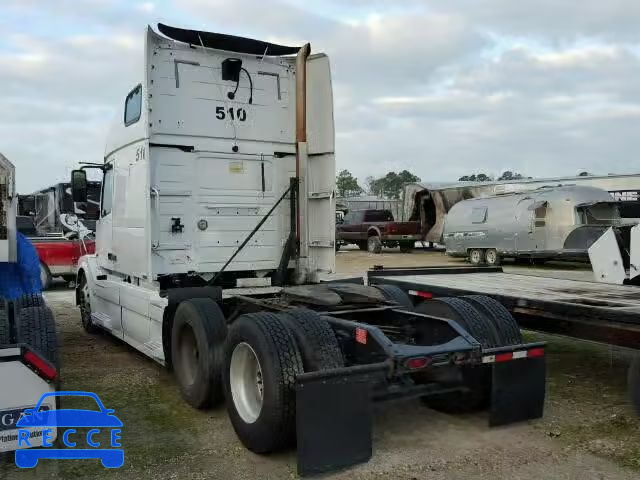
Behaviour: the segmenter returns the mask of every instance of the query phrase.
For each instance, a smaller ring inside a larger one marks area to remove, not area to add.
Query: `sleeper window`
[[[138,84],[127,96],[125,102],[125,111],[124,118],[125,126],[131,125],[135,123],[139,120],[141,115],[142,97],[142,86]]]

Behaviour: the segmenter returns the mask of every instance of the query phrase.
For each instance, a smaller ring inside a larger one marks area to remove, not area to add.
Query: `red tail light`
[[[405,363],[406,367],[412,370],[422,369],[423,368],[427,366],[430,362],[430,358],[428,357],[415,357],[417,358],[412,358],[406,361]]]
[[[35,353],[29,350],[27,350],[23,357],[25,362],[32,367],[44,378],[48,380],[54,380],[57,375],[57,369],[48,362]]]
[[[544,348],[533,348],[535,349],[530,349],[527,356],[530,358],[535,357],[541,357],[545,355],[545,351]]]

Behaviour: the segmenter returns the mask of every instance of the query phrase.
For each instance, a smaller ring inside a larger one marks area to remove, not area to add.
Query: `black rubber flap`
[[[298,53],[300,47],[292,47],[279,45],[253,39],[224,34],[192,30],[173,27],[158,22],[158,29],[161,33],[170,38],[175,40],[194,45],[201,45],[205,47],[240,53],[271,56],[292,55]]]
[[[298,475],[305,476],[324,473],[337,470],[368,461],[372,454],[372,410],[371,379],[366,375],[342,375],[328,378],[316,376],[312,373],[298,376],[296,384],[296,416]]]
[[[489,425],[498,426],[542,417],[543,413],[545,396],[545,382],[546,370],[544,357],[538,358],[520,359],[492,365],[492,392]]]

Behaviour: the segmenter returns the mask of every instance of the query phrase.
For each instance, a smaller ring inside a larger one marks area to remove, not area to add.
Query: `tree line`
[[[406,170],[399,172],[389,172],[382,177],[376,178],[372,176],[366,177],[364,183],[364,187],[358,183],[358,179],[351,174],[348,170],[344,169],[337,174],[336,181],[336,187],[339,197],[357,196],[365,193],[382,198],[400,199],[405,184],[410,183],[419,182],[420,178]]]

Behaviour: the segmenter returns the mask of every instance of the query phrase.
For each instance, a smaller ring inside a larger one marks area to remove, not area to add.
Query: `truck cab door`
[[[112,166],[104,172],[101,197],[100,212],[100,218],[96,226],[96,252],[97,268],[93,275],[95,289],[91,306],[96,322],[116,336],[122,337],[119,279],[111,274],[115,263],[114,255],[112,251],[113,231],[112,211],[114,196],[114,177],[115,171]]]

